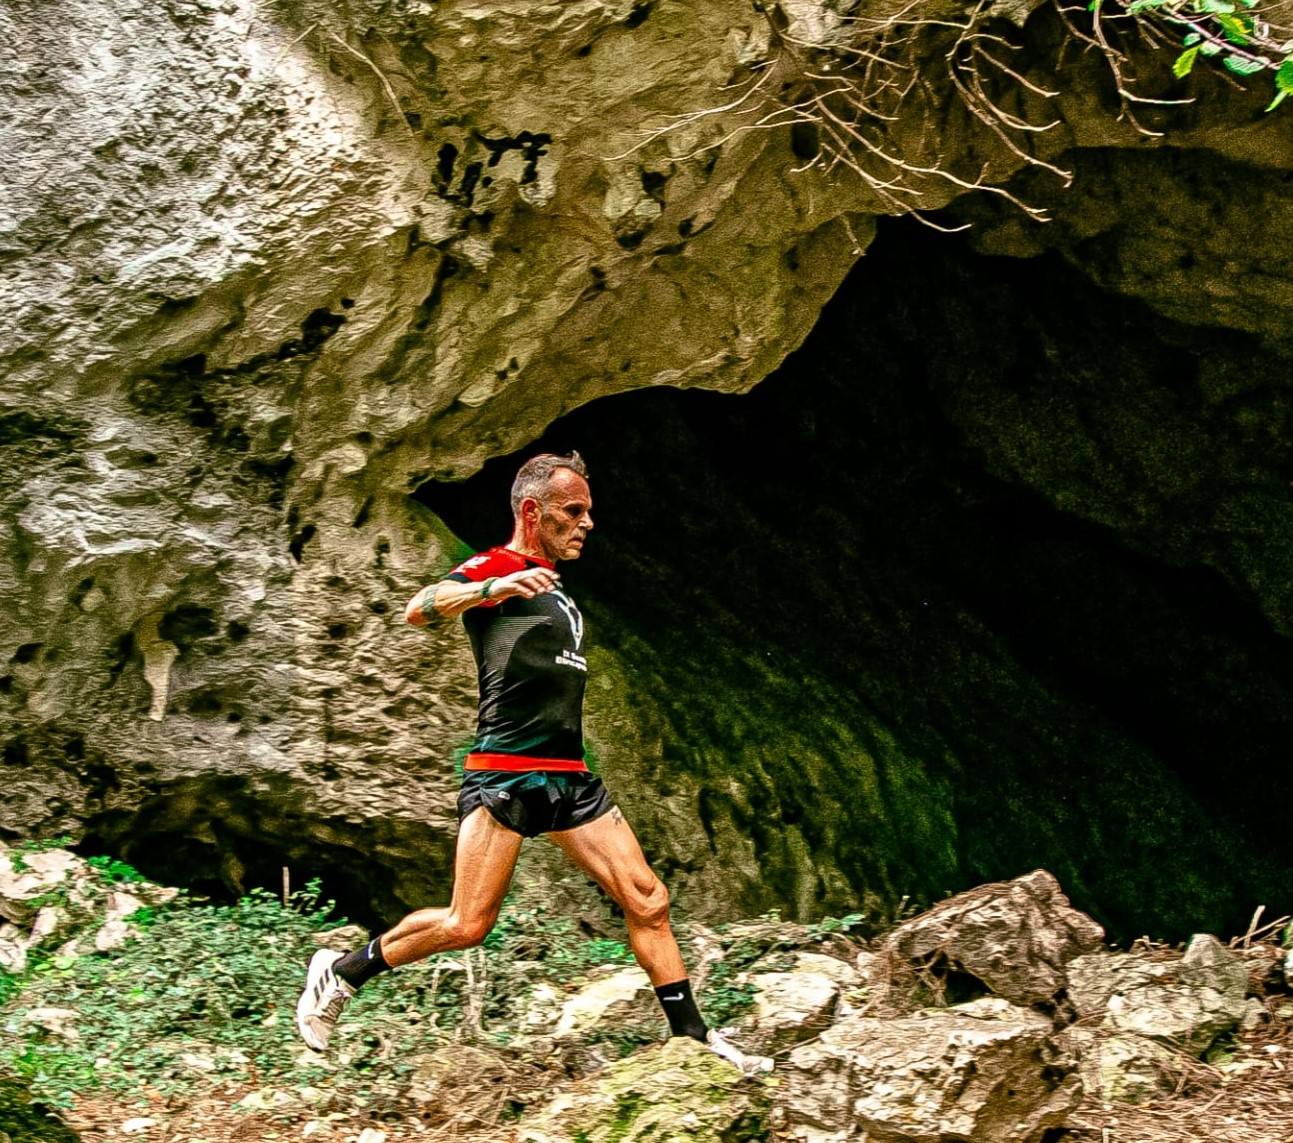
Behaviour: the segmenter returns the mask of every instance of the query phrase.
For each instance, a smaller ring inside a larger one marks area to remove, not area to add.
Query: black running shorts
[[[586,772],[555,772],[467,771],[458,799],[459,823],[482,804],[499,823],[525,837],[534,837],[545,832],[569,830],[593,821],[611,810],[614,804],[600,777]]]

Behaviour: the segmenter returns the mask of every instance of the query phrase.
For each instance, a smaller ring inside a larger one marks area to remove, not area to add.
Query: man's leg
[[[450,905],[446,907],[419,910],[408,915],[380,938],[380,951],[387,964],[394,967],[414,962],[438,952],[474,947],[491,931],[509,886],[523,837],[495,820],[484,806],[479,806],[463,821],[456,844],[454,881]]]
[[[405,917],[394,928],[362,948],[345,955],[321,949],[311,960],[306,987],[297,1005],[297,1025],[303,1039],[313,1049],[323,1051],[344,1005],[362,984],[381,971],[416,961],[434,953],[471,947],[480,943],[492,928],[509,885],[522,840],[521,835],[499,824],[482,805],[470,813],[460,826],[455,853],[455,872],[451,901],[448,907],[419,910]]]
[[[655,987],[659,987],[684,979],[687,973],[669,921],[669,898],[666,888],[649,866],[633,831],[617,807],[592,821],[570,830],[553,832],[548,835],[579,868],[593,878],[624,912],[632,951]]]
[[[669,919],[669,898],[666,888],[650,868],[635,835],[617,807],[584,825],[548,835],[580,869],[592,877],[624,911],[630,944],[635,955],[651,981],[674,1036],[687,1036],[703,1043],[750,1077],[772,1070],[772,1059],[743,1053],[723,1037],[707,1027],[697,1007]]]

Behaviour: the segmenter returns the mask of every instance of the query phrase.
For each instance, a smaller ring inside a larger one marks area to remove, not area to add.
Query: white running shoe
[[[297,1029],[305,1042],[312,1050],[325,1051],[333,1030],[342,1010],[356,991],[352,986],[334,974],[333,965],[345,955],[333,950],[321,949],[313,955],[309,964],[306,986],[298,1001],[296,1012]]]
[[[751,1077],[773,1071],[773,1060],[768,1057],[744,1053],[715,1030],[711,1029],[707,1034],[705,1043],[709,1050],[738,1068],[744,1076]]]

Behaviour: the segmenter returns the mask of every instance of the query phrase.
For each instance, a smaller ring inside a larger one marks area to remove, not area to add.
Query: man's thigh
[[[461,823],[456,844],[452,906],[456,912],[469,916],[496,916],[509,885],[523,839],[520,834],[499,823],[483,805],[468,814]]]
[[[585,824],[569,830],[552,832],[548,835],[577,866],[595,880],[613,899],[622,904],[628,896],[649,893],[657,880],[644,855],[635,834],[618,807],[612,807],[610,811]]]

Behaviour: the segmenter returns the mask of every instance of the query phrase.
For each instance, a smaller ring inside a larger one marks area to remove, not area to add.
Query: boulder
[[[699,1143],[722,1143],[729,1140],[767,1138],[767,1098],[763,1084],[744,1080],[736,1069],[688,1038],[675,1038],[609,1065],[603,1071],[568,1088],[521,1125],[517,1143],[631,1143],[685,1139]]]
[[[123,891],[115,890],[108,893],[105,900],[106,911],[104,919],[107,923],[123,921],[144,907],[144,903],[140,898]]]
[[[775,1098],[774,1121],[793,1140],[815,1141],[864,1138],[874,1143],[938,1143],[950,1139],[980,1143],[1031,1143],[1062,1123],[1081,1100],[1082,1090],[1073,1059],[1052,1032],[1049,1019],[994,997],[947,1009],[929,1009],[889,1020],[857,1015],[840,1020],[813,1043],[796,1048],[778,1072],[782,1085]]]
[[[1142,1103],[1174,1091],[1185,1070],[1187,1058],[1155,1041],[1135,1034],[1113,1033],[1075,1026],[1061,1033],[1079,1060],[1079,1071],[1085,1092],[1105,1103]]]
[[[983,885],[950,898],[897,927],[879,946],[879,977],[884,978],[884,1003],[901,1010],[922,1001],[943,1002],[958,984],[994,994],[1019,1005],[1054,1005],[1066,985],[1065,966],[1074,958],[1099,948],[1105,934],[1096,921],[1071,907],[1055,878],[1043,869],[1013,880]]]
[[[503,1083],[509,1070],[497,1054],[465,1044],[458,1043],[427,1053],[415,1055],[407,1061],[411,1068],[408,1078],[407,1096],[413,1103],[423,1106],[437,1106],[443,1109],[447,1118],[452,1118],[454,1111],[468,1103],[478,1103],[481,1092]]]
[[[740,1022],[742,1046],[761,1054],[769,1054],[812,1037],[828,1026],[837,1009],[841,990],[839,984],[823,973],[808,971],[754,973],[743,978],[755,987],[753,1008]]]
[[[1143,1036],[1200,1055],[1218,1035],[1236,1028],[1246,1015],[1247,968],[1242,960],[1209,935],[1195,935],[1183,956],[1144,953],[1098,954],[1075,958],[1068,967],[1070,997],[1083,1022],[1113,1031]]]
[[[66,850],[53,849],[21,854],[12,852],[0,855],[0,916],[16,924],[30,924],[39,910],[46,895],[62,887],[87,868],[84,860]]]
[[[518,1021],[519,1026],[529,1032],[540,1032],[553,1028],[560,1018],[564,999],[563,994],[550,983],[543,981],[532,988],[522,1003]]]
[[[1248,984],[1248,994],[1255,996],[1266,996],[1284,991],[1285,983],[1282,970],[1283,950],[1271,944],[1255,943],[1248,947],[1235,950],[1236,955],[1240,956],[1247,967],[1249,977]]]
[[[126,944],[132,934],[131,928],[123,920],[109,920],[94,935],[94,949],[99,952],[110,952],[120,948]]]
[[[17,975],[25,970],[27,961],[26,943],[21,930],[10,922],[0,923],[0,970]]]
[[[864,951],[858,953],[856,964],[836,957],[820,953],[798,950],[789,954],[789,959],[793,965],[793,971],[818,973],[827,977],[839,985],[841,989],[857,988],[865,984],[865,980],[857,965],[861,965],[863,957],[872,955]]]

